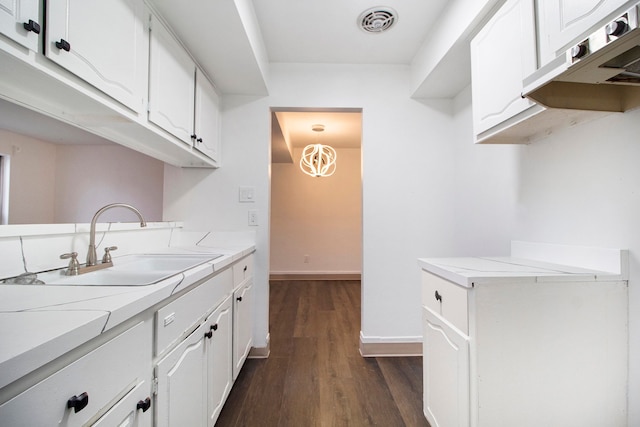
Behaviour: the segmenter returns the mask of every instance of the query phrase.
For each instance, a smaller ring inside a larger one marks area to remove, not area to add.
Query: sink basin
[[[103,286],[143,286],[153,284],[187,270],[222,256],[210,254],[146,254],[142,255],[129,255],[115,258],[111,267],[75,276],[63,276],[59,271],[37,275],[39,279],[44,281],[48,285]]]

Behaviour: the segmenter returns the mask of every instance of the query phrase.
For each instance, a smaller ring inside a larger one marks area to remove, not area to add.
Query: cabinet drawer
[[[64,426],[83,426],[105,412],[118,400],[151,374],[151,343],[152,337],[151,322],[139,324],[106,343],[2,405],[0,409],[0,425],[16,427],[21,426],[25,427],[59,425]],[[85,392],[87,397],[86,406],[75,412],[74,408],[68,408],[68,401],[74,396],[81,397]]]
[[[114,426],[123,427],[151,427],[153,410],[150,406],[145,409],[137,407],[139,403],[145,403],[145,399],[150,399],[150,386],[148,382],[143,381],[132,390],[115,405],[103,416],[91,427],[110,427]]]
[[[422,304],[434,312],[439,314],[461,331],[468,335],[468,290],[460,286],[425,271],[422,271]]]
[[[232,294],[232,269],[227,269],[212,277],[204,283],[157,311],[156,316],[156,355],[162,354],[171,344],[175,342],[200,321],[227,297]]]
[[[233,265],[234,287],[235,289],[240,285],[247,279],[253,276],[253,255],[250,255],[240,260]]]

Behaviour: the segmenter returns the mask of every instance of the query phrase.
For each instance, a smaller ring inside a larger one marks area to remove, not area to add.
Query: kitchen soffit
[[[325,0],[321,2],[278,0],[261,1],[241,0],[214,2],[203,0],[193,0],[188,7],[172,0],[149,0],[150,5],[164,17],[179,38],[183,40],[222,93],[267,95],[268,63],[396,64],[409,65],[424,41],[430,29],[448,5],[447,0],[418,1],[390,0],[381,3],[365,1],[346,2],[342,0]],[[397,12],[397,21],[390,30],[379,34],[366,33],[359,28],[357,20],[362,12],[376,6],[390,7]]]

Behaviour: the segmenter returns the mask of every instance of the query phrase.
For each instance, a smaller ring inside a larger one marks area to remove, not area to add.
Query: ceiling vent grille
[[[384,7],[376,7],[365,11],[358,17],[358,24],[363,31],[370,33],[381,33],[390,29],[397,20],[397,14],[393,9]]]

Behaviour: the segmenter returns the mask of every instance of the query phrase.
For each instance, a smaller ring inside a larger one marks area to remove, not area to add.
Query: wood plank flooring
[[[358,349],[360,325],[360,281],[273,281],[270,286],[270,321],[271,353],[268,359],[247,359],[215,426],[281,427],[399,426],[429,426],[422,412],[422,357],[362,358]]]

